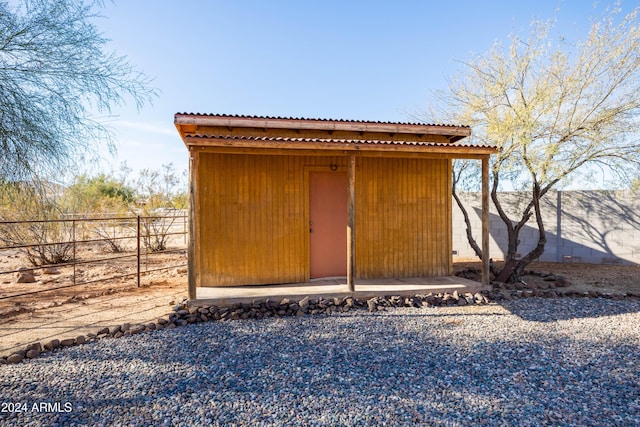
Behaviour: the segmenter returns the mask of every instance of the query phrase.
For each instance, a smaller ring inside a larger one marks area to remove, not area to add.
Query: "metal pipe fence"
[[[122,216],[91,218],[74,217],[50,220],[0,221],[0,303],[17,298],[77,287],[117,281],[125,285],[142,286],[142,278],[155,272],[186,267],[187,263],[187,215],[177,211],[174,215],[151,216]],[[16,285],[19,276],[25,274],[41,276],[52,269],[58,272],[56,279],[41,283],[36,290]],[[104,266],[100,273],[85,278],[86,270],[97,270],[96,266]]]

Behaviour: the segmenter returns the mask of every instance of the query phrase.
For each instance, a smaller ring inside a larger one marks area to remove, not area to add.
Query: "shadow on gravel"
[[[640,312],[640,301],[627,299],[625,300],[612,300],[600,298],[558,298],[554,299],[534,298],[528,298],[519,300],[505,301],[500,302],[500,305],[513,314],[527,321],[544,322],[552,322],[560,320],[567,320],[581,318],[595,318]]]
[[[60,399],[74,402],[75,420],[94,425],[100,420],[110,423],[159,425],[168,418],[174,424],[309,425],[512,425],[560,425],[633,425],[640,417],[637,403],[639,373],[634,357],[640,350],[637,344],[595,339],[577,341],[545,324],[536,325],[533,336],[492,335],[495,339],[480,340],[478,331],[460,339],[465,328],[485,328],[488,323],[462,324],[458,333],[442,332],[441,319],[425,313],[424,324],[418,319],[409,321],[401,315],[356,313],[324,318],[291,318],[192,325],[179,329],[105,341],[73,349],[74,370],[48,372],[37,369],[35,379],[14,378],[29,395],[13,393],[12,399]],[[638,310],[640,302],[560,300],[558,304],[531,299],[506,303],[505,308],[527,320],[547,322],[553,319],[618,314]],[[33,362],[45,367],[46,357]],[[71,420],[62,416],[58,421],[62,425]],[[547,339],[531,339],[544,335]]]

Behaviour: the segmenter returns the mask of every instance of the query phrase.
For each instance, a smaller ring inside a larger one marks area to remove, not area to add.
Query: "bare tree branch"
[[[585,39],[573,45],[562,38],[554,40],[550,36],[555,20],[544,22],[533,20],[529,37],[523,38],[513,35],[508,49],[496,44],[489,52],[465,63],[466,69],[462,75],[449,80],[449,93],[440,98],[448,107],[449,115],[445,120],[472,125],[475,140],[500,146],[501,151],[492,161],[492,179],[491,198],[499,216],[506,226],[508,237],[506,261],[513,265],[517,261],[511,280],[515,280],[528,264],[542,255],[546,241],[545,227],[540,209],[541,199],[561,182],[567,182],[592,166],[604,167],[624,176],[640,164],[640,145],[637,141],[638,120],[640,112],[640,28],[637,8],[625,16],[620,16],[620,9],[613,9],[594,21]],[[526,189],[531,198],[515,212],[507,212],[502,208],[499,182],[509,180],[516,189]],[[533,217],[539,232],[536,248],[518,260],[519,233]]]

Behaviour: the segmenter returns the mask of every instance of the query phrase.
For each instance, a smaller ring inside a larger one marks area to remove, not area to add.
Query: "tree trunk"
[[[466,227],[466,233],[468,242],[474,251],[477,257],[481,260],[483,260],[483,255],[482,250],[473,236],[470,219],[468,212],[462,203],[459,197],[455,188],[455,181],[452,189],[452,193],[455,201],[461,211],[462,212]],[[489,260],[490,272],[496,277],[500,272],[494,264],[492,260]]]
[[[526,256],[519,260],[514,272],[514,278],[519,280],[525,268],[534,261],[538,259],[544,252],[545,247],[547,240],[540,205],[540,200],[544,193],[541,192],[539,184],[535,182],[532,198],[536,220],[539,232],[538,242],[535,248],[530,251]]]
[[[466,227],[466,235],[469,243],[478,258],[483,259],[482,251],[477,242],[473,236],[471,225],[469,217],[468,212],[462,203],[454,187],[452,193],[457,204],[463,215]]]
[[[490,259],[490,269],[496,281],[508,283],[519,282],[524,269],[543,254],[546,241],[546,231],[544,227],[540,206],[540,200],[546,193],[550,186],[541,189],[538,183],[534,183],[532,194],[532,199],[525,208],[519,221],[515,222],[510,219],[503,207],[498,196],[498,187],[499,179],[498,172],[494,168],[492,179],[491,198],[499,216],[506,226],[508,242],[507,251],[503,268],[499,270]],[[519,237],[520,232],[535,213],[539,234],[538,241],[536,247],[523,257],[518,257]],[[483,259],[482,250],[473,236],[469,214],[458,196],[454,178],[452,189],[452,194],[463,215],[466,227],[467,240],[478,258]]]

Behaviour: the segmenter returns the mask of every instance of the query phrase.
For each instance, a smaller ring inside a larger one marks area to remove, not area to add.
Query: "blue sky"
[[[132,64],[152,77],[161,96],[138,113],[133,105],[115,108],[109,122],[116,132],[118,154],[116,158],[105,156],[104,169],[115,168],[124,159],[134,170],[153,168],[171,162],[180,170],[187,168],[187,152],[173,125],[173,115],[177,112],[192,112],[390,121],[415,121],[415,115],[426,110],[432,101],[431,91],[446,88],[446,79],[460,71],[463,61],[486,51],[497,41],[506,41],[510,33],[527,33],[532,18],[549,19],[559,10],[557,31],[569,37],[581,36],[589,29],[591,16],[601,13],[610,3],[573,0],[499,1],[279,1],[214,1],[116,0],[101,10],[106,19],[97,20],[97,25],[111,41],[107,47],[127,57]],[[626,0],[621,5],[626,11],[638,5],[640,0]]]

